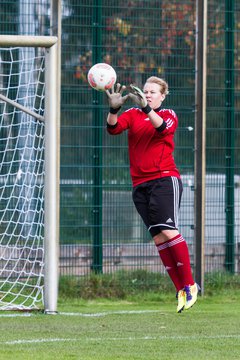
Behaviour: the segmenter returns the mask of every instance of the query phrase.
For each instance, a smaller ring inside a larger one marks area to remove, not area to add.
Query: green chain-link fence
[[[194,267],[194,176],[195,66],[195,31],[196,5],[194,1],[138,0],[121,1],[117,0],[63,0],[62,5],[62,62],[61,135],[61,167],[60,252],[60,271],[62,275],[76,275],[89,274],[92,270],[113,273],[118,270],[144,269],[156,272],[163,271],[157,252],[132,203],[131,196],[131,184],[128,167],[127,140],[125,135],[112,138],[104,131],[108,107],[105,94],[92,90],[87,84],[86,75],[92,64],[99,62],[109,62],[116,70],[119,82],[125,84],[134,83],[141,87],[148,76],[155,75],[166,78],[170,87],[170,93],[163,106],[173,108],[179,116],[179,127],[176,137],[175,159],[183,177],[184,191],[181,211],[180,228],[189,245]],[[240,57],[239,49],[240,35],[240,6],[236,1],[208,0],[207,139],[206,209],[205,268],[206,272],[229,270],[233,272],[239,272],[240,214],[240,163],[239,159]],[[32,35],[45,35],[49,33],[49,1],[8,1],[0,3],[1,16],[0,29],[2,34],[28,33]]]
[[[148,76],[155,75],[166,78],[170,85],[170,94],[164,105],[174,107],[180,119],[180,127],[176,140],[177,145],[176,160],[182,171],[187,189],[183,206],[181,227],[188,241],[192,242],[193,228],[193,220],[190,216],[193,208],[192,190],[188,183],[192,178],[193,169],[194,115],[194,29],[195,9],[190,1],[184,4],[153,1],[132,1],[124,4],[120,1],[96,1],[79,3],[71,1],[72,16],[63,20],[63,50],[62,56],[64,64],[68,63],[68,71],[62,81],[63,100],[62,127],[62,152],[61,223],[63,267],[61,273],[88,274],[92,269],[102,272],[113,272],[117,270],[132,270],[143,268],[152,271],[162,271],[158,254],[132,203],[126,135],[112,138],[105,131],[108,107],[105,95],[92,90],[87,84],[86,75],[91,65],[98,62],[106,62],[112,64],[117,73],[119,82],[127,85],[131,83],[141,86]],[[71,258],[75,259],[75,267]]]

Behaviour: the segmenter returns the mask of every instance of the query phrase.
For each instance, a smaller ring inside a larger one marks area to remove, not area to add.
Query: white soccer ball
[[[90,85],[93,89],[100,91],[104,91],[110,89],[116,82],[117,76],[115,71],[111,65],[104,63],[98,63],[93,66],[89,70],[87,78]]]

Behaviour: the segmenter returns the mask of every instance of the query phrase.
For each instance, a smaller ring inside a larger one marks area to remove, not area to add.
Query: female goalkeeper
[[[178,119],[174,111],[160,108],[168,92],[168,85],[163,79],[153,76],[148,78],[143,88],[143,92],[138,88],[130,84],[130,92],[123,96],[126,87],[119,84],[114,88],[106,91],[110,107],[109,113],[107,117],[107,129],[110,135],[117,135],[126,130],[128,131],[128,144],[131,176],[133,185],[132,195],[135,206],[152,237],[154,241],[162,261],[177,291],[177,312],[179,313],[192,307],[197,300],[198,286],[193,280],[187,243],[178,230],[178,216],[183,188],[179,172],[175,164],[173,155],[174,149],[174,135],[178,125]],[[129,98],[138,106],[127,110],[118,117],[118,112],[122,106]]]

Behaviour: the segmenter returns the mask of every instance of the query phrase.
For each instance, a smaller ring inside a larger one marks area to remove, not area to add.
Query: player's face
[[[161,86],[155,83],[147,83],[149,82],[145,83],[143,90],[144,93],[148,103],[151,107],[151,108],[155,109],[159,107],[165,98],[165,95],[161,93]]]

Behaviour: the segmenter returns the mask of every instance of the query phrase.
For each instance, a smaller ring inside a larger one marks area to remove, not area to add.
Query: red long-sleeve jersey
[[[181,177],[175,163],[173,155],[174,147],[174,134],[178,124],[178,118],[174,111],[169,109],[163,109],[156,111],[164,121],[160,128],[156,129],[153,127],[148,117],[141,109],[136,108],[132,108],[120,114],[117,124],[113,126],[109,125],[107,127],[109,134],[114,135],[121,134],[123,131],[128,130],[128,145],[130,165],[130,170],[133,186],[155,179],[170,176]]]

